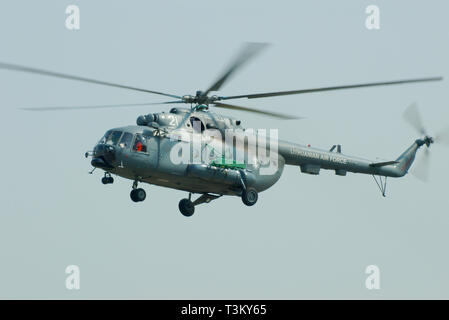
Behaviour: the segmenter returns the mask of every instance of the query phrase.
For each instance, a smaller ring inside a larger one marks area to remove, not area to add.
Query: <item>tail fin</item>
[[[432,142],[433,144],[433,139],[427,136],[423,139],[418,139],[404,152],[398,157],[396,161],[398,162],[396,166],[397,170],[398,170],[400,175],[402,176],[408,173],[408,171],[412,164],[415,158],[416,153],[419,148],[425,144],[428,148]]]

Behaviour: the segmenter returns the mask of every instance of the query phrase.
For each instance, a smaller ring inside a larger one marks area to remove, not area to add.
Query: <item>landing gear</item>
[[[386,197],[386,192],[387,180],[387,176],[381,177],[383,176],[378,176],[378,178],[377,179],[375,175],[372,175],[379,189],[380,190],[383,197]]]
[[[191,193],[189,193],[189,198],[182,199],[179,203],[178,207],[180,211],[184,216],[189,217],[193,215],[195,211],[195,206],[196,206],[203,203],[208,203],[222,196],[223,195],[216,195],[205,193],[203,194],[198,198],[194,201],[191,200]]]
[[[138,189],[133,189],[130,194],[131,200],[135,202],[140,202],[144,201],[146,197],[146,193],[145,190],[141,188],[136,188]]]
[[[258,194],[256,189],[252,187],[247,187],[246,180],[246,175],[244,171],[240,169],[240,178],[242,190],[241,198],[243,203],[248,206],[252,206],[257,202],[258,198]]]
[[[180,211],[184,216],[189,217],[193,215],[195,211],[195,207],[192,201],[186,198],[181,200],[180,201],[178,206]]]
[[[101,180],[103,184],[112,184],[114,181],[113,177],[109,174],[111,173],[106,172],[104,176]]]
[[[250,187],[243,190],[241,198],[242,198],[242,201],[245,205],[250,206],[254,205],[257,202],[258,198],[258,194],[256,190],[254,188]]]
[[[138,184],[138,182],[136,179],[133,184],[132,190],[130,194],[130,197],[132,201],[136,202],[140,202],[144,201],[146,197],[146,193],[144,189],[140,188],[137,188]]]

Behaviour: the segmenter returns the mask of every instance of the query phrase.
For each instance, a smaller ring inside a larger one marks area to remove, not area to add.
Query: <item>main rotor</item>
[[[205,95],[202,91],[198,90],[194,96],[190,95],[186,95],[182,96],[182,101],[185,103],[189,104],[204,105],[209,106],[207,105],[212,104],[217,101],[221,100],[221,98],[216,95],[210,96]]]
[[[185,95],[181,96],[163,92],[145,89],[93,79],[50,71],[19,65],[0,62],[0,69],[4,69],[54,77],[85,82],[130,90],[155,94],[177,99],[172,101],[109,105],[54,107],[22,108],[22,109],[32,111],[69,110],[109,108],[151,105],[172,104],[189,104],[196,107],[202,105],[208,107],[210,106],[227,109],[249,112],[282,119],[297,119],[301,117],[285,114],[273,111],[267,111],[221,102],[225,100],[238,99],[252,99],[309,93],[339,90],[344,89],[393,85],[422,82],[441,81],[443,77],[435,77],[411,79],[382,82],[377,82],[338,86],[316,88],[284,91],[268,92],[253,94],[245,94],[230,96],[226,96],[210,95],[211,92],[217,92],[230,78],[234,74],[244,65],[268,46],[264,43],[246,43],[224,71],[208,89],[203,91],[199,90],[193,95]]]

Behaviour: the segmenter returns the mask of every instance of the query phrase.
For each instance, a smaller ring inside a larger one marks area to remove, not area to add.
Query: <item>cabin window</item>
[[[134,141],[133,150],[137,152],[147,153],[147,139],[143,136],[140,134],[136,134],[136,137]]]
[[[203,132],[205,129],[205,127],[203,123],[199,118],[195,117],[190,117],[190,123],[195,132]]]
[[[119,147],[124,148],[128,148],[130,147],[132,142],[133,136],[132,134],[128,132],[124,132],[123,136],[122,136],[120,141],[119,143]]]

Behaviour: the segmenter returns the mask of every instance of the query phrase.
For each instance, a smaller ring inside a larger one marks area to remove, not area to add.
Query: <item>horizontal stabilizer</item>
[[[373,167],[381,167],[385,166],[400,163],[397,161],[385,161],[387,162],[383,162],[371,163],[370,166]]]

